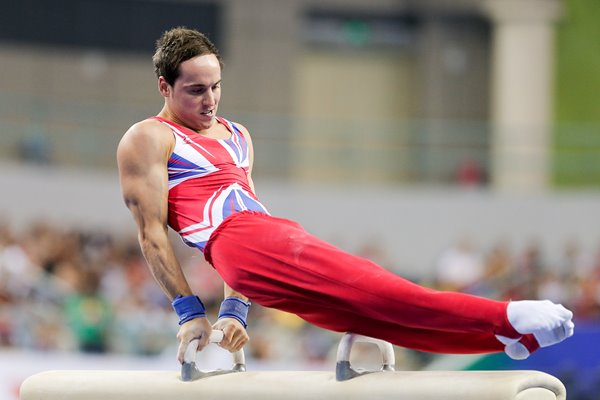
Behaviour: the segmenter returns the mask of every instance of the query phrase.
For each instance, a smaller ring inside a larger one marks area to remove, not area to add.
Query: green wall
[[[555,95],[555,114],[554,183],[559,187],[593,187],[600,188],[600,0],[564,0],[565,15],[558,24],[557,35],[557,45]]]
[[[556,102],[555,114],[557,122],[587,122],[600,123],[600,0],[565,0],[565,17],[559,22],[557,31]]]

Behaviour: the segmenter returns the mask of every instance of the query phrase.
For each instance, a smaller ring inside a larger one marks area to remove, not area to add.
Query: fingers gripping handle
[[[188,345],[184,354],[184,360],[182,365],[181,376],[183,381],[189,381],[199,379],[203,377],[231,372],[241,372],[246,370],[245,363],[245,355],[243,349],[236,352],[232,353],[234,364],[231,370],[222,370],[207,372],[199,371],[196,366],[196,357],[199,339],[193,339]],[[222,330],[213,330],[209,338],[209,343],[219,343],[223,340],[224,334]]]

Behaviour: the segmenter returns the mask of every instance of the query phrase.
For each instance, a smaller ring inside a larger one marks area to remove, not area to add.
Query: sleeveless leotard
[[[186,244],[203,251],[211,235],[224,219],[235,213],[248,210],[269,214],[267,210],[259,201],[250,187],[248,179],[249,164],[249,145],[243,133],[232,122],[217,116],[217,121],[227,127],[231,134],[229,139],[214,139],[203,136],[192,130],[160,117],[153,117],[168,126],[173,132],[175,139],[174,149],[168,161],[168,223],[181,237]]]

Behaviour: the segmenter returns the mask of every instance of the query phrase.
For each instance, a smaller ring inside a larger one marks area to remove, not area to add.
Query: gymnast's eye
[[[189,90],[189,94],[200,95],[206,92],[206,88],[202,87],[195,87]]]

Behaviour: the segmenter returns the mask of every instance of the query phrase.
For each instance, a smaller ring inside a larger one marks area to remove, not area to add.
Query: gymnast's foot
[[[546,347],[560,342],[573,335],[574,328],[574,324],[572,323],[573,313],[561,305],[555,304],[548,300],[536,301],[526,300],[524,301],[516,301],[508,303],[507,312],[508,320],[518,333],[525,334],[533,334],[535,338],[541,347]]]
[[[511,358],[517,360],[523,360],[527,358],[535,351],[540,347],[533,335],[529,334],[516,339],[505,337],[500,335],[496,335],[496,338],[505,345],[505,353]]]
[[[507,309],[507,316],[509,321],[516,331],[524,335],[522,338],[513,339],[497,335],[498,340],[505,344],[505,351],[512,359],[525,359],[534,351],[539,347],[547,347],[558,343],[573,335],[574,331],[574,324],[572,321],[573,313],[561,305],[555,304],[547,300],[536,301],[526,300],[510,302]]]

